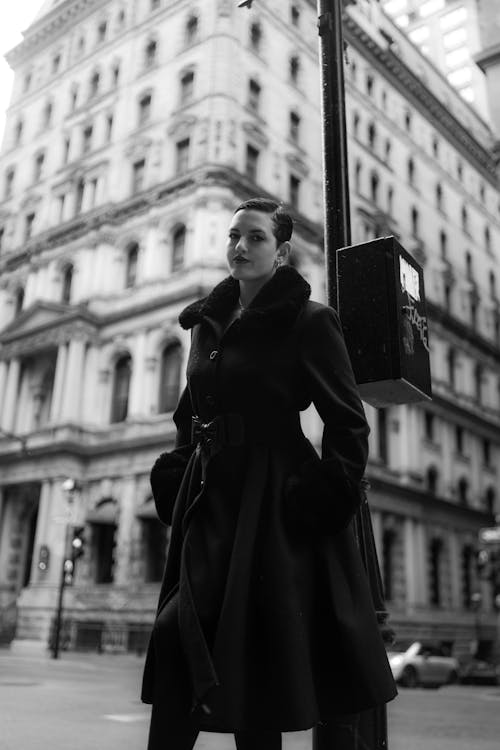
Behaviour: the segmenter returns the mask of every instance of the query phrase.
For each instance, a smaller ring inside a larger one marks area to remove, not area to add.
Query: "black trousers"
[[[200,731],[187,720],[167,729],[161,713],[161,708],[153,705],[147,750],[192,750]],[[268,730],[255,731],[241,731],[235,733],[235,741],[237,750],[282,750],[281,732]]]

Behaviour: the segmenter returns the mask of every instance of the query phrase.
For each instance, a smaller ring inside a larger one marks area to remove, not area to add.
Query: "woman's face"
[[[243,281],[251,281],[266,280],[271,277],[275,269],[275,259],[288,253],[289,243],[285,242],[278,246],[273,230],[271,215],[258,210],[239,210],[233,217],[228,231],[227,250],[227,259],[230,273],[233,278]]]

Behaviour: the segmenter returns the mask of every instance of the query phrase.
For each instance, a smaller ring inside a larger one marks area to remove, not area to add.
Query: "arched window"
[[[23,305],[24,301],[24,287],[18,287],[15,293],[15,302],[14,313],[16,317],[22,312]]]
[[[438,482],[438,478],[439,476],[437,468],[435,466],[431,466],[427,469],[426,476],[426,488],[429,493],[433,496],[437,496]]]
[[[126,254],[126,265],[125,284],[126,288],[131,288],[135,286],[137,279],[137,272],[139,249],[138,243],[134,242],[127,247]]]
[[[194,86],[195,74],[194,70],[189,70],[184,72],[181,76],[180,81],[180,98],[181,104],[187,103],[193,98],[194,90]]]
[[[394,597],[394,551],[396,535],[392,529],[387,529],[383,531],[382,542],[382,566],[383,582],[384,596],[386,601],[392,601]]]
[[[441,604],[441,566],[443,546],[442,540],[438,538],[431,539],[429,552],[430,552],[429,568],[430,578],[430,603],[434,606],[439,607]]]
[[[89,95],[91,98],[98,95],[99,91],[100,81],[100,73],[96,70],[92,75],[90,80]]]
[[[468,494],[469,492],[469,485],[468,481],[466,477],[463,477],[459,479],[457,486],[459,503],[462,505],[467,505],[469,500]]]
[[[184,267],[185,255],[186,227],[183,225],[179,225],[172,233],[172,258],[171,271],[177,271]]]
[[[370,182],[371,198],[375,205],[378,201],[379,184],[380,184],[379,178],[376,172],[372,172]]]
[[[62,282],[62,288],[61,299],[64,304],[69,304],[71,299],[71,293],[73,277],[73,266],[69,263],[64,269],[63,273]]]
[[[295,55],[290,58],[289,63],[289,73],[290,79],[292,83],[297,84],[299,79],[300,69],[300,62],[299,57]]]
[[[125,354],[118,359],[115,365],[113,383],[111,418],[112,423],[122,422],[126,420],[128,412],[128,404],[131,370],[131,355]]]
[[[185,31],[185,40],[186,44],[190,44],[194,43],[197,39],[199,27],[198,17],[193,14],[186,20]]]
[[[368,140],[369,146],[372,150],[375,149],[377,140],[377,132],[375,124],[371,121],[368,127]]]
[[[182,350],[179,342],[173,342],[164,347],[161,358],[159,398],[159,413],[165,413],[175,409],[179,398]]]
[[[295,142],[299,142],[300,133],[301,117],[297,112],[292,110],[289,114],[289,137]]]
[[[151,116],[152,102],[152,97],[151,93],[147,93],[142,96],[139,101],[138,114],[138,124],[143,125],[148,122]]]
[[[250,45],[254,51],[259,52],[261,48],[262,36],[262,28],[259,22],[253,22],[250,27]]]
[[[157,61],[158,47],[156,40],[149,40],[145,48],[144,59],[144,65],[147,69],[155,65]]]

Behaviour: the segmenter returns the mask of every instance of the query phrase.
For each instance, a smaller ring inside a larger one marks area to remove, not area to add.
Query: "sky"
[[[11,2],[3,0],[0,12],[0,134],[4,134],[5,112],[9,104],[13,78],[12,72],[4,58],[5,53],[17,44],[22,41],[22,31],[26,29],[32,21],[43,4],[44,0],[15,0]]]

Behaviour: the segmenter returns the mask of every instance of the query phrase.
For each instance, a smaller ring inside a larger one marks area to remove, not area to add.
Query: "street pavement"
[[[41,655],[16,654],[0,649],[0,750],[145,750],[150,709],[138,699],[143,660],[135,656],[63,653],[57,661]],[[389,750],[500,750],[500,687],[452,686],[435,690],[401,690],[400,695],[389,707]],[[195,750],[235,750],[233,735],[201,733]],[[283,750],[311,750],[311,732],[284,734]],[[166,737],[165,750],[171,750]]]

